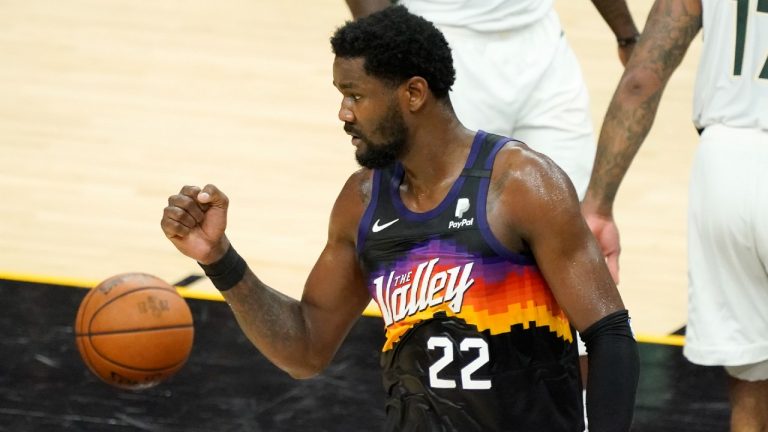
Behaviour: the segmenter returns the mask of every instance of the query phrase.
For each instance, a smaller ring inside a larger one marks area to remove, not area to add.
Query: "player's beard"
[[[382,137],[383,143],[375,143],[367,137],[357,134],[358,138],[365,143],[364,151],[356,153],[357,162],[362,166],[366,168],[375,169],[387,167],[406,154],[407,146],[407,127],[402,117],[402,113],[397,105],[393,102],[388,109],[382,121],[374,128],[373,135]]]

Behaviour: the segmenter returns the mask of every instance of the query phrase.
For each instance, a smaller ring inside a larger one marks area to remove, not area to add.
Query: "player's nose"
[[[338,117],[342,122],[349,123],[353,123],[355,118],[352,110],[343,102],[342,102],[338,113]]]

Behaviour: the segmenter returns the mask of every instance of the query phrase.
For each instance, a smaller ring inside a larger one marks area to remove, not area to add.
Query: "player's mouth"
[[[351,137],[351,143],[356,147],[358,147],[363,141],[361,137],[360,138],[360,134],[353,130],[350,126],[346,125],[345,125],[344,129],[347,134]]]

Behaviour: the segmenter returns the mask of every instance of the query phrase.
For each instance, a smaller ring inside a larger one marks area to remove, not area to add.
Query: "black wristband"
[[[219,291],[225,291],[230,289],[239,283],[243,278],[247,265],[243,258],[236,252],[234,248],[230,245],[227,251],[221,259],[211,264],[207,265],[198,262],[205,274]]]
[[[617,42],[620,47],[624,47],[635,44],[639,39],[640,37],[639,33],[631,36],[622,38],[617,38]]]

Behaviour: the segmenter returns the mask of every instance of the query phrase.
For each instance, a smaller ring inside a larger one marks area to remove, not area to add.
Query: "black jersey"
[[[400,163],[373,173],[371,199],[360,224],[358,236],[358,254],[367,276],[370,293],[380,307],[386,328],[386,339],[381,358],[387,402],[387,431],[582,431],[584,427],[578,357],[571,326],[542,276],[531,254],[517,254],[506,249],[491,232],[486,215],[486,204],[491,170],[496,154],[510,140],[480,131],[476,135],[463,172],[442,202],[433,210],[423,213],[412,213],[401,201],[399,189],[404,173]]]

